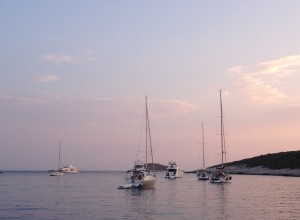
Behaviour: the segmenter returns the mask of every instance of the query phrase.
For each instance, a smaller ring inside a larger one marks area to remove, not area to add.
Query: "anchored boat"
[[[230,174],[228,172],[226,168],[226,153],[225,142],[224,127],[223,116],[222,97],[222,92],[220,89],[220,100],[221,122],[221,126],[220,128],[221,132],[220,137],[221,135],[221,158],[222,158],[220,166],[216,168],[216,170],[211,173],[209,180],[210,183],[226,183],[230,182],[232,178]]]
[[[56,170],[49,170],[48,172],[49,176],[63,176],[64,174],[64,173],[60,171],[60,167],[61,155],[61,142],[59,139],[59,148],[58,163],[58,169]]]
[[[202,152],[203,169],[198,170],[197,172],[197,176],[198,180],[209,180],[209,174],[207,170],[206,171],[205,162],[205,158],[204,153],[205,155],[204,146],[204,130],[203,121],[202,123]]]
[[[145,132],[146,130],[145,147],[146,153],[145,157],[146,161],[145,165],[144,162],[140,160],[135,161],[133,169],[128,170],[125,175],[125,183],[119,186],[118,189],[141,188],[139,189],[148,188],[152,188],[155,186],[156,178],[154,173],[153,172],[154,169],[153,164],[153,160],[152,145],[151,141],[150,128],[148,110],[147,101],[147,97],[145,97],[146,125]],[[149,153],[151,157],[152,167],[152,172],[150,169],[148,165],[148,155]]]
[[[59,169],[59,171],[60,171],[64,173],[79,173],[78,169],[74,166],[71,164],[69,164]]]
[[[175,161],[170,161],[167,168],[165,169],[167,170],[165,176],[165,178],[173,179],[176,178],[181,178],[183,176],[183,172],[180,168]]]

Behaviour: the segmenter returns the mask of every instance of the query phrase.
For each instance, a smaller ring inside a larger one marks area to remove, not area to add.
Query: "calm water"
[[[197,181],[195,174],[185,174],[182,179],[172,180],[163,178],[164,173],[157,173],[157,180],[155,189],[141,190],[134,189],[118,190],[117,186],[123,182],[123,172],[85,172],[75,175],[67,175],[59,177],[49,177],[46,172],[11,172],[0,175],[0,219],[31,219],[57,219],[61,220],[78,219],[195,219],[300,219],[300,178],[290,177],[250,176],[234,175],[232,184],[216,185],[205,182]]]

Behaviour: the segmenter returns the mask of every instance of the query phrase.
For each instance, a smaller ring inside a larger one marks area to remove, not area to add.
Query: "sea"
[[[127,219],[147,220],[164,219],[179,220],[190,219],[232,219],[236,220],[257,219],[281,219],[285,220],[300,219],[300,177],[240,175],[233,175],[232,183],[222,184],[211,184],[206,181],[197,180],[196,175],[187,173],[182,178],[174,179],[164,179],[164,172],[156,172],[157,179],[155,189],[116,189],[119,185],[123,183],[124,173],[115,171],[111,172],[105,171],[81,172],[77,174],[50,177],[46,171],[7,171],[0,175],[0,220],[68,220]]]

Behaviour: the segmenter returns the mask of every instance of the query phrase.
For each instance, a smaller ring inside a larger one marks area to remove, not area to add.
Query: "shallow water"
[[[0,219],[57,219],[61,220],[68,219],[300,219],[300,178],[292,177],[233,175],[232,183],[221,185],[198,181],[195,174],[185,174],[183,178],[174,180],[164,178],[164,173],[157,173],[156,188],[144,190],[132,189],[120,190],[116,188],[123,182],[123,172],[84,172],[56,177],[49,177],[46,172],[7,172],[0,175]]]

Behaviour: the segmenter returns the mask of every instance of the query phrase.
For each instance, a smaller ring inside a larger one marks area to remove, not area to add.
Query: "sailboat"
[[[79,173],[79,171],[75,166],[70,163],[69,164],[63,167],[62,168],[59,164],[59,169],[57,170],[63,173],[70,174],[75,174]],[[60,155],[60,159],[61,161],[61,157]],[[61,156],[61,153],[60,154]]]
[[[63,176],[64,174],[60,169],[61,153],[61,141],[59,141],[59,149],[58,164],[58,169],[56,170],[49,170],[49,176]]]
[[[155,175],[150,169],[148,166],[148,154],[151,154],[152,170],[154,170],[153,157],[151,138],[150,131],[149,117],[148,113],[147,100],[147,95],[145,98],[146,123],[145,134],[146,137],[145,144],[146,155],[145,156],[146,161],[145,165],[144,162],[140,160],[135,161],[134,164],[133,169],[128,170],[125,175],[125,179],[124,177],[125,182],[124,184],[119,186],[118,189],[122,189],[137,188],[141,189],[148,188],[153,188],[155,185],[156,179]]]
[[[204,130],[203,121],[202,123],[202,153],[203,159],[202,157],[203,165],[203,169],[198,170],[197,172],[197,176],[198,180],[208,180],[209,178],[209,174],[207,170],[206,171],[205,162],[205,158],[204,154],[205,156],[204,147]]]
[[[226,160],[226,156],[225,139],[224,128],[223,115],[222,96],[222,92],[220,89],[220,100],[221,124],[220,128],[221,134],[220,133],[221,141],[221,164],[220,166],[216,168],[216,170],[212,172],[209,179],[210,183],[226,183],[230,182],[232,178],[230,174],[228,173],[226,169],[226,165],[224,160]]]

